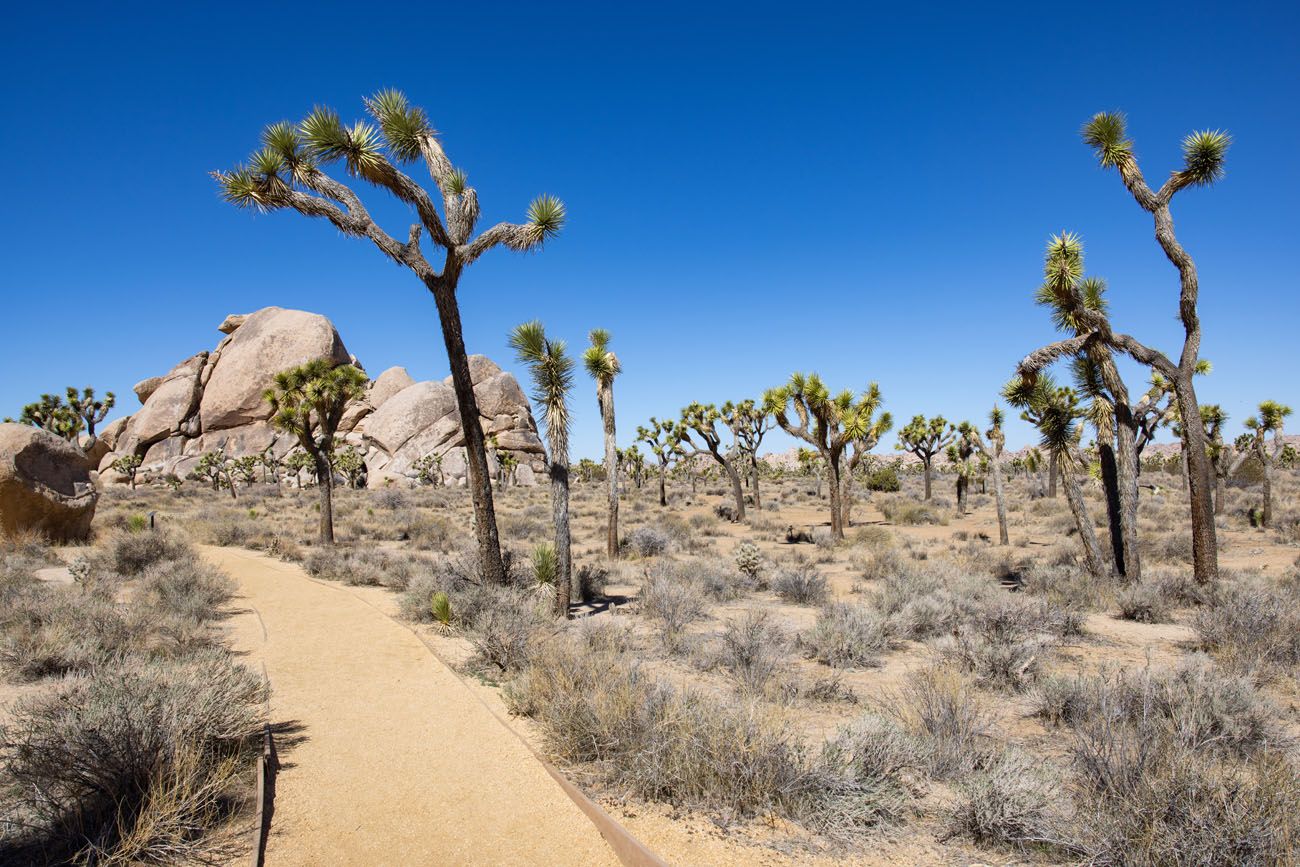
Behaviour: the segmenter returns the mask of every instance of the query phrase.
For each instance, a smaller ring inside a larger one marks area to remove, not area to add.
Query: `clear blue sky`
[[[1012,10],[916,4],[849,13],[816,4],[638,4],[635,12],[554,4],[230,4],[22,4],[8,12],[3,37],[0,155],[8,174],[0,223],[3,234],[0,415],[67,383],[116,390],[125,409],[136,406],[130,385],[214,344],[222,317],[272,304],[326,313],[372,375],[400,363],[421,379],[447,373],[433,304],[417,280],[366,244],[289,212],[255,216],[223,204],[206,172],[246,158],[266,122],[299,118],[319,102],[359,119],[362,96],[393,85],[427,108],[453,160],[479,189],[484,223],[519,218],[535,193],[563,197],[571,215],[564,234],[537,256],[496,251],[468,270],[459,289],[469,347],[513,368],[505,334],[534,316],[580,351],[591,326],[610,328],[626,371],[616,384],[622,445],[650,414],[672,414],[689,401],[755,397],[796,370],[817,370],[837,389],[878,380],[896,419],[920,412],[981,420],[1021,354],[1054,337],[1047,315],[1031,303],[1047,234],[1068,228],[1085,238],[1090,272],[1109,278],[1115,323],[1173,353],[1180,347],[1176,274],[1153,241],[1150,219],[1079,141],[1078,126],[1098,109],[1126,110],[1142,167],[1156,184],[1178,164],[1180,138],[1196,128],[1225,128],[1235,137],[1224,182],[1181,194],[1173,209],[1180,237],[1200,266],[1206,356],[1217,368],[1200,386],[1202,401],[1225,404],[1233,430],[1264,397],[1300,406],[1295,344],[1300,308],[1295,265],[1300,191],[1300,15],[1295,4],[1031,4]],[[600,431],[593,386],[582,376],[575,395],[575,454],[597,456]],[[372,211],[400,235],[410,218],[369,189]],[[1009,444],[1020,446],[1032,433],[1015,420]]]

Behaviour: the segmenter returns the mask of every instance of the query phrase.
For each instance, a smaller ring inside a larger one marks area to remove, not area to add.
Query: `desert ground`
[[[1296,842],[1295,740],[1300,733],[1300,478],[1282,471],[1273,529],[1252,527],[1257,486],[1232,481],[1218,522],[1223,578],[1211,588],[1192,581],[1186,495],[1176,474],[1145,473],[1140,515],[1145,575],[1137,588],[1089,578],[1079,565],[1079,542],[1065,499],[1042,496],[1040,479],[1020,473],[1008,481],[1010,546],[999,546],[992,494],[973,492],[968,516],[955,515],[951,476],[940,473],[927,503],[917,474],[903,472],[900,492],[859,492],[845,541],[833,542],[817,480],[787,473],[760,481],[761,504],[737,524],[718,516],[731,496],[716,480],[672,478],[663,509],[654,480],[622,484],[621,558],[605,558],[605,484],[574,481],[572,526],[578,596],[570,621],[552,619],[533,553],[553,536],[547,487],[499,487],[495,501],[504,546],[512,552],[509,587],[480,587],[473,564],[472,509],[465,489],[424,486],[336,491],[337,547],[315,545],[317,492],[262,484],[217,492],[200,483],[108,490],[100,501],[92,546],[6,545],[2,712],[11,740],[45,718],[31,709],[107,646],[140,642],[147,659],[192,658],[253,673],[238,688],[248,720],[271,724],[280,758],[266,863],[617,863],[616,853],[546,768],[553,766],[645,848],[671,865],[834,864],[1192,863],[1273,863]],[[197,823],[225,830],[191,842],[194,858],[233,862],[248,857],[248,756],[235,756],[223,795]],[[127,613],[126,635],[96,635],[87,597]],[[1094,522],[1105,516],[1097,484],[1084,485]],[[196,576],[168,585],[166,564],[187,563]]]

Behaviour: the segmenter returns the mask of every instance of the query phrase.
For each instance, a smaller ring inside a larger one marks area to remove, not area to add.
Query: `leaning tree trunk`
[[[729,460],[723,458],[715,453],[717,459],[730,479],[735,503],[735,509],[734,522],[742,522],[746,518],[743,489],[741,476]]]
[[[754,506],[756,510],[761,510],[762,506],[759,484],[759,469],[757,459],[751,459],[751,475],[752,481],[751,486]]]
[[[605,463],[608,486],[607,558],[611,560],[617,559],[619,555],[618,528],[619,510],[619,496],[618,485],[619,479],[617,447],[612,383],[601,381],[598,386],[598,397],[604,428]]]
[[[506,584],[506,579],[494,511],[491,478],[487,462],[485,437],[478,421],[479,414],[463,338],[461,322],[454,287],[440,285],[433,289],[447,352],[465,443],[468,478],[475,518],[475,530],[483,579],[489,584]]]
[[[1076,523],[1084,550],[1085,567],[1092,576],[1099,578],[1105,577],[1106,570],[1096,534],[1087,511],[1086,503],[1077,477],[1068,467],[1066,461],[1058,462],[1062,484],[1065,489],[1067,501]]]
[[[318,453],[313,456],[315,460],[315,469],[320,499],[319,537],[322,545],[333,546],[335,542],[332,508],[333,472],[329,462],[322,453]]]
[[[990,471],[993,477],[994,491],[999,529],[999,539],[1001,545],[1009,545],[1009,539],[1003,480],[999,455],[990,455],[989,459]]]
[[[1213,483],[1206,444],[1204,427],[1191,378],[1192,374],[1188,371],[1175,381],[1184,443],[1183,459],[1186,466],[1192,525],[1194,579],[1202,584],[1214,582],[1218,576],[1217,543],[1212,500]]]

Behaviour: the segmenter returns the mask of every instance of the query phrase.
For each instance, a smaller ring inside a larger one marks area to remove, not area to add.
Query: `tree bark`
[[[1121,507],[1119,496],[1119,481],[1114,447],[1107,443],[1098,443],[1098,453],[1107,510],[1108,530],[1116,573],[1121,576],[1126,575],[1124,535],[1122,527]]]
[[[666,465],[661,464],[659,474],[659,503],[660,507],[667,507],[666,490]]]
[[[855,489],[853,472],[850,467],[843,474],[841,487],[840,510],[841,516],[840,520],[841,532],[845,532],[852,526],[851,519],[852,512],[855,501],[854,497]]]
[[[1115,452],[1123,559],[1124,566],[1120,573],[1129,581],[1140,581],[1142,576],[1138,523],[1138,482],[1139,466],[1136,443],[1138,435],[1137,426],[1126,400],[1116,407],[1117,448]]]
[[[761,510],[762,506],[759,484],[759,470],[758,463],[756,458],[751,458],[751,471],[752,483],[751,485],[752,491],[755,510]]]
[[[967,514],[966,507],[966,497],[969,481],[965,475],[959,472],[956,481],[955,489],[956,497],[956,509],[959,517]]]
[[[715,453],[717,459],[730,479],[735,503],[735,522],[743,522],[746,517],[742,481],[739,473],[734,467],[730,461]]]
[[[841,485],[840,468],[838,458],[832,460],[830,455],[824,455],[827,473],[827,485],[830,497],[831,529],[832,538],[841,541],[844,537],[841,508]]]
[[[612,383],[601,381],[598,385],[598,397],[604,428],[605,463],[608,485],[607,559],[618,560],[619,553],[618,530],[619,508],[619,493],[618,489],[619,471]]]
[[[555,587],[556,592],[554,612],[557,617],[568,618],[572,597],[572,567],[569,507],[569,468],[563,455],[560,460],[552,460],[550,467],[553,515],[555,534],[556,566]]]
[[[1065,489],[1066,498],[1077,525],[1084,551],[1085,566],[1090,574],[1098,578],[1105,577],[1106,571],[1100,548],[1087,508],[1077,476],[1064,466],[1065,462],[1059,462],[1059,466],[1062,484]]]
[[[924,492],[924,499],[928,501],[932,496],[932,469],[931,464],[932,460],[932,456],[923,456]]]
[[[1049,458],[1047,496],[1054,499],[1057,497],[1057,484],[1059,465],[1058,456],[1053,452]]]
[[[1009,538],[1002,472],[1001,467],[1001,459],[999,455],[989,455],[990,470],[993,477],[994,491],[999,529],[999,543],[1004,546],[1009,544]]]
[[[460,315],[453,287],[439,285],[431,288],[437,305],[465,442],[468,478],[475,518],[475,530],[483,579],[489,584],[506,584],[506,578],[495,517],[490,474],[487,463],[485,438],[479,420],[479,414],[463,338]]]
[[[1214,520],[1212,498],[1213,484],[1203,425],[1197,400],[1191,380],[1193,374],[1190,368],[1176,380],[1176,387],[1184,445],[1183,456],[1187,471],[1193,542],[1194,578],[1198,583],[1205,584],[1217,580],[1218,574],[1216,530]]]
[[[322,453],[318,452],[313,455],[315,462],[315,471],[317,478],[320,500],[320,511],[319,532],[321,545],[333,546],[335,542],[332,507],[333,473],[328,461]]]

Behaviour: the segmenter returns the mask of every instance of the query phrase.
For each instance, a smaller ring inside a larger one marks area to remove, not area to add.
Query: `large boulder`
[[[391,367],[380,374],[373,382],[370,389],[368,403],[375,409],[379,408],[392,397],[403,390],[415,384],[415,381],[404,367]]]
[[[88,537],[98,495],[90,481],[90,469],[81,450],[54,434],[26,425],[3,423],[0,427],[0,533],[11,536],[27,532],[36,532],[54,541],[79,541]]]
[[[326,317],[302,311],[270,307],[249,315],[222,343],[203,387],[199,416],[203,432],[238,427],[270,418],[270,408],[263,398],[263,393],[276,373],[318,358],[341,364],[349,363],[350,357],[336,329]]]
[[[365,434],[391,455],[395,453],[414,437],[457,409],[455,394],[449,385],[440,382],[426,381],[412,385],[393,396],[367,418]]]
[[[123,439],[117,450],[140,453],[160,440],[181,432],[186,422],[198,408],[201,393],[199,377],[208,359],[208,352],[201,352],[177,365],[150,393],[139,412],[132,416]]]

